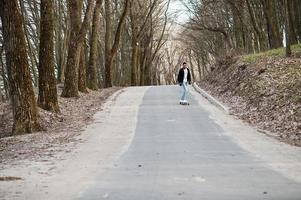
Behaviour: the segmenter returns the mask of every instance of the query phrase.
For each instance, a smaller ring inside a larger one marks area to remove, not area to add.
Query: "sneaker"
[[[186,100],[185,100],[181,102],[183,103],[181,104],[188,105],[189,105],[189,102]]]

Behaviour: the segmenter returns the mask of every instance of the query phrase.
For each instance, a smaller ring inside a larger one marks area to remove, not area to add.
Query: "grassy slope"
[[[271,57],[281,58],[285,58],[285,48],[277,48],[279,49],[275,49],[259,53],[254,54],[250,54],[242,56],[241,55],[241,60],[248,63],[253,63],[257,61],[262,58]],[[301,49],[301,44],[299,44],[291,46],[292,51],[294,55],[299,55],[300,57]]]
[[[285,58],[285,50],[282,48],[256,54],[240,56],[236,62],[221,66],[199,84],[203,87],[226,103],[230,105],[238,116],[247,121],[258,126],[263,129],[277,133],[278,137],[286,141],[297,145],[301,145],[301,57],[301,45],[296,45],[292,47],[293,51],[293,58]]]

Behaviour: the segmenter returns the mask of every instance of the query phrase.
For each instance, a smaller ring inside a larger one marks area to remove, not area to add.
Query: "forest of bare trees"
[[[290,46],[301,42],[301,1],[297,0],[188,0],[183,2],[191,14],[191,18],[185,25],[185,30],[181,39],[186,48],[191,51],[191,56],[195,64],[195,69],[199,71],[201,78],[209,73],[212,67],[217,60],[224,56],[237,55],[261,52],[267,50],[281,47],[287,44],[287,56],[290,56]]]
[[[65,98],[78,97],[80,92],[86,93],[92,90],[115,86],[130,86],[158,84],[158,75],[154,62],[157,58],[159,52],[166,40],[164,36],[167,29],[167,12],[170,1],[156,0],[117,0],[113,1],[107,0],[24,0],[0,0],[0,14],[1,18],[0,29],[0,93],[1,101],[10,100],[12,106],[14,122],[12,135],[33,132],[43,129],[40,125],[38,107],[45,110],[56,113],[60,112],[58,101],[59,96]],[[62,93],[58,93],[58,84],[63,88]]]
[[[253,53],[281,47],[286,44],[286,55],[290,56],[290,46],[301,42],[301,1],[297,0],[182,0],[183,6],[190,14],[190,19],[182,25],[176,25],[177,29],[171,29],[173,25],[168,12],[171,0],[46,0],[0,0],[0,101],[10,101],[12,106],[14,122],[12,133],[17,134],[37,131],[43,129],[39,123],[38,107],[51,112],[60,113],[58,101],[59,96],[65,98],[78,97],[80,92],[87,93],[91,90],[95,90],[116,86],[135,86],[169,84],[177,83],[175,78],[179,65],[185,60],[191,67],[193,79],[197,80],[202,78],[213,70],[216,62],[223,57],[234,55]],[[62,92],[58,93],[58,86],[62,88]],[[174,30],[178,34],[170,34]]]

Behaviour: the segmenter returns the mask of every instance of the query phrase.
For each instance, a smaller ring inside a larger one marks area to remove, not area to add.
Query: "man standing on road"
[[[190,71],[187,66],[187,63],[185,62],[183,62],[183,65],[179,71],[178,76],[178,82],[182,89],[180,100],[180,104],[188,104],[187,98],[188,88],[188,84],[191,84],[191,78]]]

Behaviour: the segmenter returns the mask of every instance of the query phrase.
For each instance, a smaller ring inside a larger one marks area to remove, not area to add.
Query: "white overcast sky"
[[[177,16],[176,20],[174,20],[178,23],[183,23],[189,19],[189,17],[186,7],[182,4],[180,0],[171,0],[169,11],[170,14],[176,14]]]

